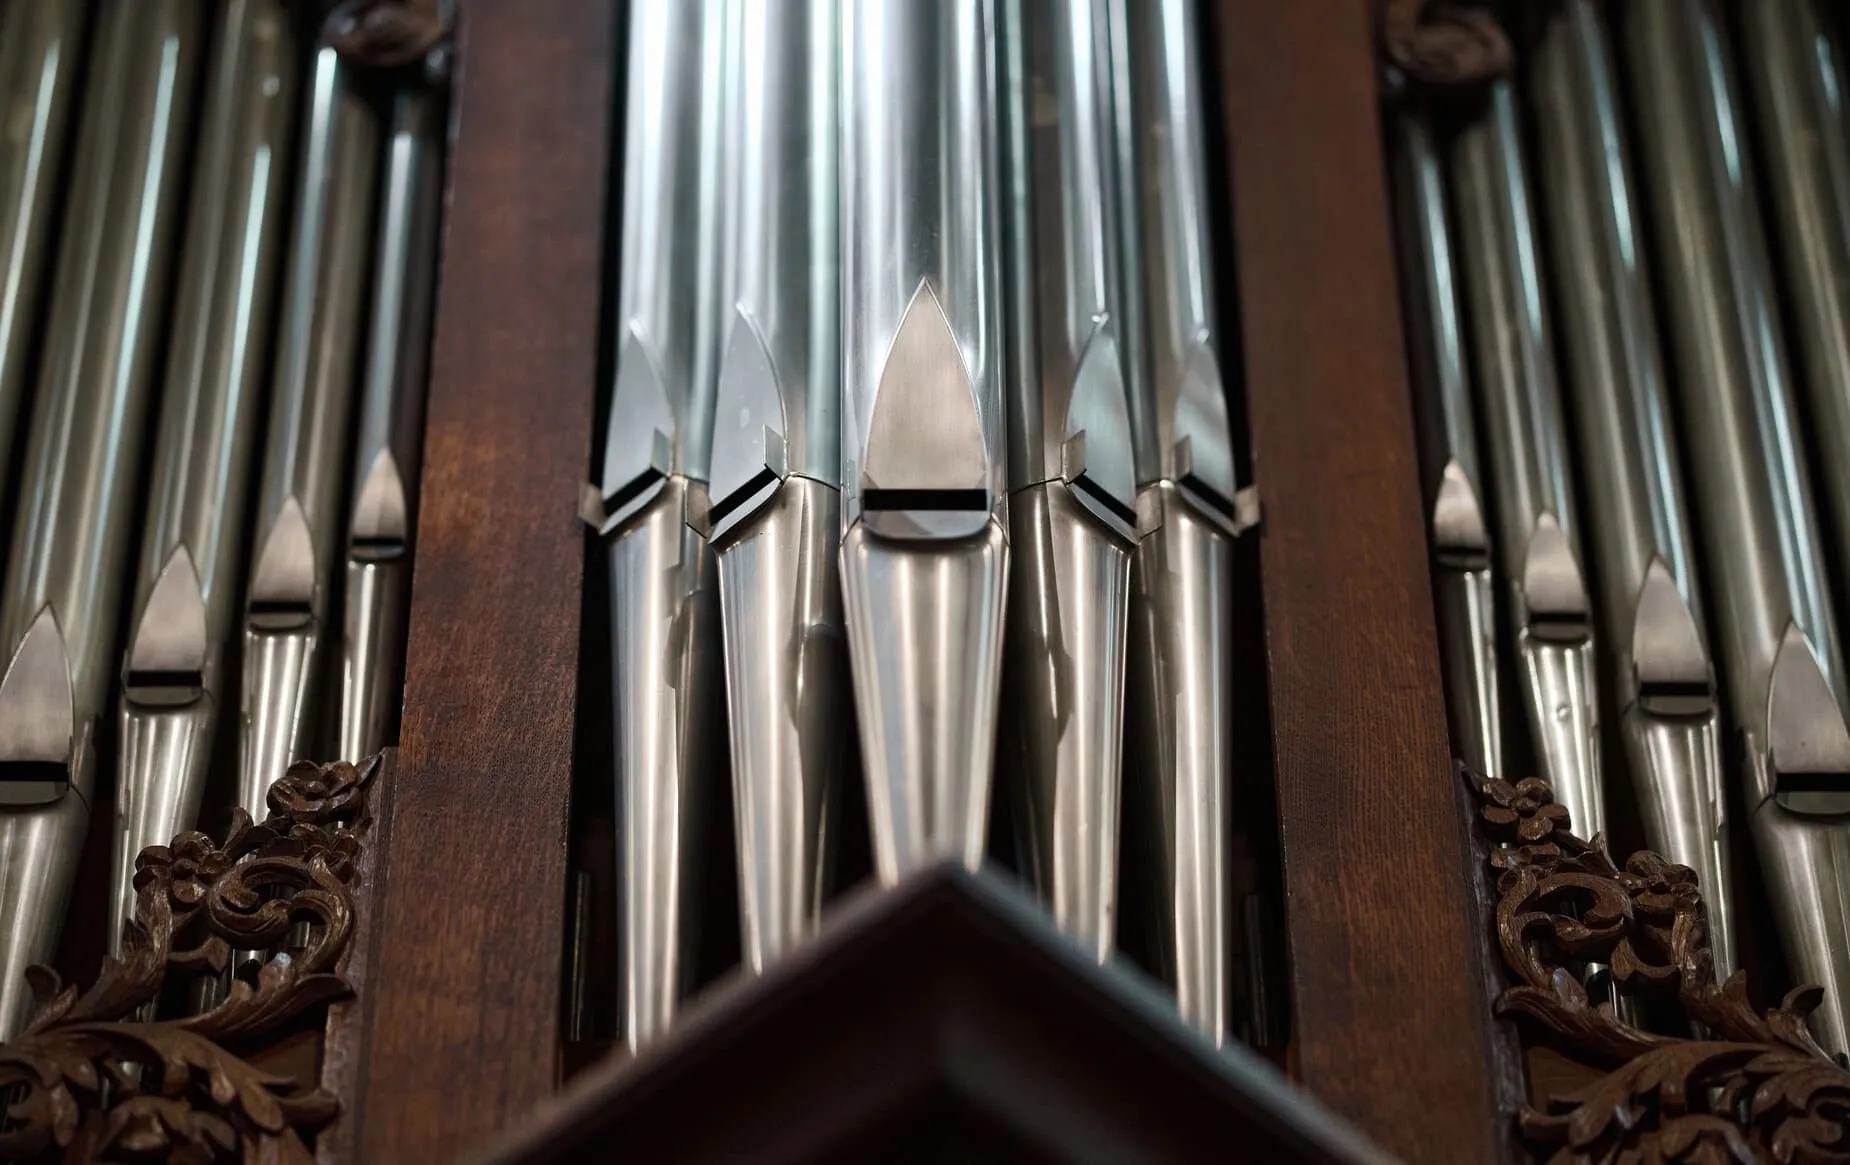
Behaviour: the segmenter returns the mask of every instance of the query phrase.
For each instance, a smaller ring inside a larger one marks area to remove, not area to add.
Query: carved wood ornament
[[[448,7],[439,0],[345,0],[332,11],[322,29],[326,40],[344,57],[369,68],[394,69],[427,62],[450,38]]]
[[[1448,0],[1386,0],[1382,18],[1383,47],[1388,60],[1412,80],[1431,89],[1469,88],[1508,73],[1513,57],[1510,41],[1495,17],[1482,7]]]
[[[1618,867],[1606,851],[1603,836],[1588,842],[1569,832],[1568,813],[1540,778],[1513,783],[1485,778],[1459,766],[1477,800],[1479,826],[1494,843],[1488,861],[1497,873],[1495,926],[1503,963],[1516,982],[1495,1001],[1497,1014],[1515,1018],[1528,1036],[1581,1062],[1610,1070],[1591,1085],[1525,1108],[1518,1116],[1519,1132],[1551,1165],[1661,1163],[1820,1165],[1850,1161],[1850,1075],[1812,1041],[1805,1019],[1823,997],[1815,985],[1796,988],[1777,1008],[1761,1013],[1750,1004],[1744,971],[1716,983],[1701,897],[1694,871],[1642,850]],[[1632,1026],[1608,1005],[1591,1003],[1577,971],[1588,962],[1608,964],[1617,987],[1630,999],[1654,1001],[1687,1019],[1692,1036],[1666,1035]]]
[[[252,1058],[330,1003],[352,993],[337,968],[355,927],[351,880],[367,825],[367,791],[381,761],[375,756],[359,765],[297,763],[268,791],[269,816],[259,825],[240,809],[223,844],[195,831],[143,851],[136,862],[137,903],[120,958],[106,958],[96,982],[82,995],[43,966],[29,971],[40,1007],[23,1035],[0,1049],[0,1097],[7,1102],[0,1131],[0,1161],[58,1161],[68,1165],[121,1161],[228,1162],[310,1165],[308,1139],[337,1114],[335,1097],[309,1083],[260,1068]],[[141,1018],[167,985],[225,972],[233,950],[269,950],[284,944],[299,923],[310,924],[306,948],[275,956],[250,980],[234,978],[227,998],[204,1014],[164,1021]]]

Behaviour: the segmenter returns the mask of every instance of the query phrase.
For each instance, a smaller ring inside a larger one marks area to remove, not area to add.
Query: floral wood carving
[[[66,1165],[129,1161],[311,1165],[308,1139],[337,1114],[335,1097],[309,1083],[261,1069],[251,1059],[326,1004],[351,995],[350,985],[335,971],[355,925],[351,881],[368,820],[367,791],[381,761],[375,756],[360,764],[296,764],[268,792],[269,816],[259,825],[239,809],[223,845],[195,831],[142,851],[136,862],[137,901],[120,958],[106,958],[97,981],[81,995],[42,966],[29,971],[40,1006],[23,1035],[0,1049],[0,1097],[6,1105],[0,1129],[0,1161],[60,1162]],[[307,947],[274,957],[251,979],[233,978],[227,998],[203,1014],[159,1021],[143,1018],[172,975],[181,985],[224,972],[235,950],[276,949],[308,922]]]
[[[431,61],[448,39],[450,32],[441,0],[346,0],[333,10],[323,27],[326,41],[346,58],[369,68],[394,69]],[[441,63],[432,64],[440,73]]]
[[[1495,843],[1488,861],[1498,873],[1495,921],[1502,960],[1516,982],[1496,1000],[1497,1014],[1515,1017],[1536,1040],[1608,1073],[1583,1090],[1548,1097],[1544,1108],[1525,1107],[1518,1119],[1520,1133],[1550,1164],[1728,1165],[1850,1163],[1850,1075],[1813,1043],[1805,1019],[1823,997],[1812,985],[1792,991],[1778,1008],[1759,1013],[1749,1001],[1744,971],[1717,984],[1695,872],[1644,850],[1615,866],[1601,836],[1588,843],[1570,832],[1568,814],[1544,780],[1504,781],[1485,778],[1459,766],[1478,801],[1480,825]],[[1607,1005],[1592,1004],[1576,970],[1588,962],[1607,964],[1622,993],[1636,1000],[1654,999],[1681,1012],[1700,1038],[1665,1035],[1636,1028]]]
[[[1382,29],[1386,55],[1411,81],[1429,88],[1451,89],[1472,87],[1507,74],[1514,58],[1509,38],[1492,14],[1480,6],[1448,0],[1386,0]]]

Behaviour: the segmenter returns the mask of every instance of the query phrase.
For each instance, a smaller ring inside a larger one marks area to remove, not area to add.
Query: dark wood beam
[[[1213,15],[1215,50],[1203,68],[1223,86],[1248,410],[1264,516],[1259,552],[1291,975],[1294,1065],[1310,1092],[1409,1161],[1479,1165],[1499,1158],[1503,1134],[1497,1105],[1508,1077],[1496,1053],[1482,976],[1470,846],[1449,757],[1380,130],[1372,5],[1366,0],[1220,0]]]
[[[575,506],[587,470],[596,376],[615,4],[607,0],[473,0],[459,13],[448,209],[436,321],[400,756],[393,780],[391,846],[368,906],[375,913],[360,1033],[364,1067],[348,1114],[357,1161],[448,1161],[528,1112],[555,1082],[584,541]]]

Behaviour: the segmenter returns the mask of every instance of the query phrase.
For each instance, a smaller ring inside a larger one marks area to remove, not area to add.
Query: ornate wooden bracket
[[[137,860],[137,902],[120,959],[106,958],[96,983],[82,995],[42,966],[29,971],[41,1005],[22,1037],[0,1049],[0,1097],[7,1101],[0,1131],[0,1160],[87,1163],[143,1160],[311,1165],[307,1139],[336,1115],[336,1098],[307,1082],[257,1066],[262,1053],[329,1003],[352,993],[337,969],[355,924],[351,881],[366,829],[368,786],[381,762],[374,756],[358,766],[297,764],[269,790],[269,816],[259,825],[240,809],[222,845],[195,831],[143,851]],[[307,947],[271,959],[252,979],[233,979],[228,998],[204,1014],[169,1021],[140,1018],[168,985],[224,973],[234,950],[266,950],[281,946],[300,922],[310,924]]]
[[[1506,74],[1511,69],[1513,54],[1509,38],[1493,15],[1480,5],[1449,0],[1386,0],[1381,24],[1385,55],[1412,83],[1431,89],[1469,89]]]
[[[446,11],[451,7],[440,0],[345,0],[331,12],[324,27],[327,40],[345,57],[369,68],[394,69],[432,62],[436,80],[445,73],[439,50],[447,44],[452,33]]]
[[[1459,766],[1477,800],[1479,825],[1494,843],[1489,862],[1497,872],[1496,937],[1505,967],[1517,982],[1495,1001],[1498,1015],[1515,1017],[1530,1038],[1608,1073],[1591,1085],[1524,1108],[1518,1118],[1520,1134],[1553,1165],[1576,1163],[1777,1163],[1795,1165],[1850,1162],[1850,1074],[1823,1053],[1807,1031],[1806,1018],[1823,997],[1815,985],[1796,988],[1777,1008],[1761,1014],[1750,1004],[1744,971],[1716,983],[1697,875],[1646,850],[1632,855],[1621,869],[1609,856],[1602,836],[1587,842],[1571,833],[1568,815],[1544,780],[1488,780]],[[1588,962],[1607,964],[1622,994],[1681,1014],[1697,1037],[1667,1036],[1632,1026],[1609,1006],[1591,1004],[1577,971]]]

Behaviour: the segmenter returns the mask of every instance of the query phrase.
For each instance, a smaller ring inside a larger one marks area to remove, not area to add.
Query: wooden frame
[[[558,1055],[560,981],[584,539],[575,509],[588,458],[601,310],[602,239],[609,132],[613,4],[575,0],[478,0],[461,6],[456,34],[449,195],[435,330],[401,745],[391,802],[390,845],[371,891],[368,976],[352,1038],[359,1050],[341,1131],[357,1161],[447,1161],[525,1114],[550,1092]]]
[[[459,21],[450,201],[436,334],[403,735],[388,812],[389,841],[370,889],[366,984],[341,1039],[347,1112],[324,1144],[324,1160],[443,1160],[480,1145],[539,1106],[557,1077],[567,838],[584,547],[572,506],[586,469],[595,382],[612,78],[612,0],[471,0]],[[1217,0],[1212,75],[1224,88],[1247,394],[1265,522],[1259,555],[1290,964],[1292,1070],[1307,1089],[1388,1149],[1423,1162],[1484,1162],[1505,1152],[1497,1129],[1515,1085],[1489,1019],[1470,840],[1447,749],[1379,133],[1373,8],[1367,0]]]

